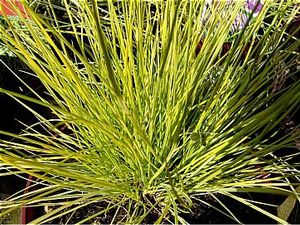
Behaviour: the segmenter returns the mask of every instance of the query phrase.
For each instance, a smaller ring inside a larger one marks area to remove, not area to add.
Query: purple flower
[[[251,13],[254,9],[256,11],[254,12],[255,14],[259,13],[262,9],[263,5],[263,1],[261,0],[247,0],[246,3],[246,9],[247,11],[251,11]]]
[[[233,25],[233,31],[237,31],[243,29],[244,27],[247,23],[250,17],[250,14],[254,11],[253,17],[256,17],[262,9],[263,5],[263,0],[245,0],[244,11],[240,12],[235,21]]]
[[[264,4],[264,0],[241,0],[243,1],[243,5],[238,13],[236,18],[232,26],[231,31],[233,33],[238,31],[244,28],[250,18],[251,13],[254,11],[252,19],[255,19],[259,13],[262,9]],[[206,2],[203,13],[202,14],[202,18],[204,22],[208,19],[210,15],[210,11],[208,11],[208,16],[207,14],[207,10],[211,10],[210,9],[214,3],[214,2],[225,1],[223,0],[207,0],[204,2]],[[226,0],[226,5],[235,4],[235,0]]]

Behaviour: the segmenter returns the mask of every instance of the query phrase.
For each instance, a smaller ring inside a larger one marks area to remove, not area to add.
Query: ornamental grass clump
[[[32,70],[33,74],[40,79],[47,91],[48,99],[28,86],[36,97],[30,97],[0,88],[0,92],[9,95],[33,113],[39,121],[35,124],[30,124],[18,135],[1,130],[0,134],[10,136],[14,141],[2,140],[0,146],[1,177],[12,173],[20,176],[31,175],[34,179],[32,186],[40,187],[26,194],[18,193],[1,202],[2,215],[22,206],[56,206],[44,215],[34,220],[33,224],[48,223],[61,216],[72,213],[87,205],[102,202],[107,203],[105,208],[77,222],[84,223],[111,210],[115,213],[110,223],[142,223],[149,214],[158,215],[153,223],[187,223],[183,215],[190,212],[194,202],[211,205],[200,197],[206,194],[219,203],[219,211],[238,222],[243,222],[221,200],[221,196],[227,196],[252,208],[280,223],[286,223],[283,219],[262,208],[263,203],[243,198],[239,193],[269,193],[283,196],[293,194],[299,199],[299,194],[295,189],[300,185],[298,164],[292,161],[300,152],[293,147],[300,133],[296,129],[285,135],[280,134],[280,123],[300,105],[300,81],[295,78],[299,70],[299,40],[285,30],[299,12],[299,7],[290,0],[256,2],[252,11],[248,8],[246,18],[244,1],[229,2],[221,1],[209,4],[205,1],[153,1],[131,0],[125,1],[63,0],[57,5],[49,1],[23,1],[24,12],[19,12],[11,0],[11,6],[22,19],[17,28],[4,13],[6,25],[0,28],[1,41]],[[55,118],[45,118],[26,105],[29,101],[52,110]],[[283,75],[294,82],[285,83],[280,91],[273,91],[275,81]],[[223,44],[230,42],[232,47],[222,55]],[[37,7],[42,4],[45,9],[43,14],[38,13]],[[66,126],[67,133],[60,130],[61,125]],[[201,46],[196,55],[196,47],[201,40]]]

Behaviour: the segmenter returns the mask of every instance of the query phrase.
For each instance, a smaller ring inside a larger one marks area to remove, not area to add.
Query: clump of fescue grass
[[[299,183],[299,169],[288,161],[295,152],[286,147],[292,147],[299,133],[290,133],[284,136],[278,135],[278,127],[281,121],[300,104],[300,86],[299,79],[277,93],[272,92],[272,83],[289,69],[294,67],[299,54],[296,50],[300,45],[299,41],[285,31],[289,23],[300,10],[290,1],[266,1],[262,10],[252,22],[246,24],[245,28],[229,37],[232,25],[244,2],[238,2],[228,5],[222,1],[204,13],[205,1],[71,1],[63,0],[64,22],[55,14],[57,7],[48,0],[23,3],[27,13],[18,13],[23,19],[17,30],[5,15],[8,26],[0,28],[1,40],[21,59],[25,62],[42,82],[52,100],[45,99],[35,92],[36,98],[31,98],[0,88],[1,92],[10,95],[34,113],[46,132],[38,132],[33,124],[20,134],[0,133],[13,137],[19,141],[1,141],[0,156],[0,166],[11,172],[2,172],[3,176],[11,173],[30,174],[36,178],[34,185],[42,185],[38,190],[25,194],[15,195],[0,204],[7,212],[23,205],[61,205],[31,223],[46,223],[59,216],[74,211],[94,202],[111,201],[107,209],[78,222],[82,223],[107,211],[110,207],[118,209],[126,205],[127,215],[120,221],[114,219],[111,223],[141,223],[151,210],[159,214],[158,223],[167,215],[170,223],[186,223],[179,213],[188,211],[197,195],[207,194],[219,201],[219,195],[229,196],[255,209],[279,222],[284,223],[282,219],[264,210],[255,202],[239,197],[236,192],[255,192],[285,195],[293,193],[300,199],[294,189]],[[26,100],[51,109],[58,119],[48,120],[26,106]],[[48,7],[47,17],[35,13],[33,5],[43,2]],[[233,46],[225,55],[221,55],[222,45],[230,39]],[[226,206],[221,203],[223,213],[240,222]],[[67,125],[70,134],[66,134],[57,128],[62,124]],[[195,54],[196,47],[201,39],[203,44],[199,54]],[[288,150],[283,156],[275,155],[277,151],[284,148]],[[296,74],[287,74],[290,78]],[[245,52],[247,44],[250,48]],[[267,178],[261,179],[267,173]]]

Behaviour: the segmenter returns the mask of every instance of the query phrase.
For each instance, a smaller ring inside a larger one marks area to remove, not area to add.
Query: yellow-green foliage
[[[127,214],[121,222],[116,215],[114,222],[141,223],[149,211],[153,210],[159,214],[158,223],[168,214],[167,223],[186,223],[178,212],[188,212],[197,195],[208,194],[217,199],[221,195],[229,196],[284,224],[283,220],[260,208],[259,204],[237,196],[236,192],[258,192],[288,195],[299,182],[299,170],[287,160],[292,151],[281,157],[276,156],[276,151],[292,145],[298,134],[294,133],[283,136],[277,136],[279,123],[298,106],[300,99],[300,81],[295,81],[280,92],[272,92],[275,79],[290,71],[288,77],[294,76],[295,64],[299,57],[299,41],[285,31],[289,23],[300,10],[290,1],[266,1],[262,10],[248,26],[234,34],[230,33],[231,27],[243,5],[242,0],[228,6],[225,1],[221,1],[203,14],[206,1],[145,1],[138,0],[118,1],[63,1],[64,22],[56,14],[57,7],[45,0],[48,9],[47,18],[36,13],[31,0],[24,4],[28,16],[21,21],[24,28],[18,29],[5,17],[10,28],[0,28],[0,38],[11,50],[27,64],[42,82],[55,103],[47,101],[35,93],[35,99],[0,88],[0,92],[10,95],[26,107],[26,100],[51,109],[58,119],[50,121],[31,109],[45,129],[43,134],[35,130],[35,126],[30,126],[21,134],[12,134],[4,131],[0,132],[20,141],[2,141],[0,151],[0,165],[9,169],[14,168],[34,176],[43,186],[38,192],[17,196],[2,203],[0,207],[10,209],[24,205],[46,205],[52,202],[62,205],[32,223],[50,222],[55,217],[76,210],[93,202],[108,200],[112,202],[111,207],[127,206]],[[229,36],[233,46],[225,55],[221,54],[223,46]],[[70,134],[65,134],[57,128],[57,124],[67,124]],[[221,210],[230,217],[240,222],[225,205]],[[195,55],[196,47],[201,39],[203,44],[199,54]],[[268,178],[262,179],[261,174],[270,174]],[[96,215],[79,222],[84,222]],[[248,43],[249,50],[245,51]]]

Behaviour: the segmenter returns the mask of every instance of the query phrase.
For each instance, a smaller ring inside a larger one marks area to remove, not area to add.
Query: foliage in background
[[[22,69],[26,71],[27,67],[22,61],[18,60],[18,59],[11,49],[9,49],[9,47],[0,40],[0,71],[3,71],[7,70],[6,66],[14,70]],[[18,30],[22,29],[22,25],[19,18],[14,16],[10,16],[10,20],[13,25],[14,23],[14,27]],[[6,23],[4,18],[0,15],[0,26],[4,28],[7,27],[7,23]],[[0,85],[3,78],[4,74],[1,74],[0,77]]]
[[[155,222],[186,223],[181,214],[189,212],[194,202],[211,205],[200,197],[207,194],[220,203],[219,211],[238,222],[242,222],[219,199],[222,194],[242,203],[281,223],[286,222],[261,208],[264,203],[242,198],[236,193],[245,192],[255,192],[285,195],[293,193],[299,201],[299,193],[294,189],[299,183],[299,165],[292,161],[300,152],[292,147],[300,132],[279,135],[279,123],[300,104],[300,82],[295,81],[279,92],[272,91],[277,78],[284,74],[288,77],[295,76],[296,72],[285,74],[299,61],[299,41],[285,31],[289,23],[300,10],[290,1],[267,1],[252,23],[246,23],[244,28],[231,36],[231,27],[244,4],[241,0],[231,5],[222,0],[204,11],[206,1],[70,1],[64,0],[61,7],[44,0],[24,3],[28,17],[22,20],[22,24],[26,29],[17,29],[8,17],[4,17],[9,28],[0,27],[1,41],[28,65],[43,83],[52,101],[45,99],[35,92],[36,98],[31,98],[0,88],[0,92],[10,95],[34,113],[39,120],[38,124],[28,126],[21,135],[0,131],[15,139],[11,142],[2,140],[0,146],[1,176],[30,174],[36,178],[33,186],[40,186],[37,190],[25,194],[19,193],[1,202],[0,209],[5,209],[4,214],[24,205],[57,207],[31,223],[50,223],[54,218],[70,213],[95,202],[105,202],[106,208],[77,223],[84,223],[115,208],[111,223],[140,223],[150,214],[158,215]],[[56,119],[46,119],[25,105],[27,100],[52,110]],[[231,48],[225,55],[221,54],[223,45],[229,38],[233,41]],[[46,14],[36,13],[36,4],[46,4]],[[68,17],[61,19],[56,15],[57,7]],[[201,39],[203,44],[199,53],[195,54],[196,47]],[[59,129],[62,124],[66,125],[68,132],[64,132]],[[37,131],[36,125],[44,127],[44,132]],[[276,152],[285,148],[284,155]]]
[[[12,51],[4,44],[1,41],[0,43],[0,56],[4,56],[13,57],[14,55]],[[1,15],[0,17],[0,24],[2,27],[6,27],[8,25],[5,22],[4,18]],[[10,18],[11,22],[18,26],[19,25],[18,20],[18,18]]]

